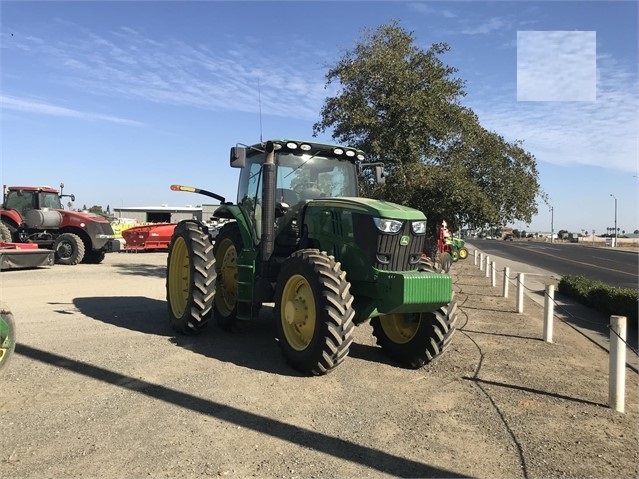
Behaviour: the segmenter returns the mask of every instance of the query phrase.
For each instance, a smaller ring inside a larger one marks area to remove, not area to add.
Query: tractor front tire
[[[5,304],[0,302],[0,374],[8,366],[8,362],[14,351],[16,342],[15,321],[11,312]]]
[[[86,252],[84,257],[83,262],[87,264],[100,264],[104,260],[106,255],[105,251],[99,250],[91,250]]]
[[[85,247],[84,243],[80,237],[73,233],[61,233],[56,239],[53,248],[55,252],[55,261],[57,264],[68,265],[77,265],[82,261],[85,255]]]
[[[172,327],[178,332],[185,334],[197,334],[205,328],[211,315],[215,292],[216,273],[215,268],[215,257],[213,253],[213,246],[205,226],[196,221],[186,220],[178,223],[175,228],[168,251],[166,279],[166,288],[168,311]]]
[[[455,326],[457,319],[457,302],[453,301],[433,312],[383,315],[372,318],[371,323],[377,343],[386,355],[408,368],[417,369],[432,361],[443,353],[448,348],[456,330]]]
[[[279,274],[275,294],[275,306],[274,315],[276,331],[284,357],[294,368],[306,374],[321,375],[331,371],[347,358],[352,341],[354,310],[350,284],[346,279],[346,274],[334,257],[316,249],[305,249],[293,253],[283,265]]]
[[[466,247],[463,247],[459,249],[459,258],[462,259],[466,259],[468,256],[468,251]]]

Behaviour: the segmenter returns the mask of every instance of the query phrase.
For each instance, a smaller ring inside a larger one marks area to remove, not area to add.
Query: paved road
[[[559,276],[570,275],[582,275],[600,280],[613,286],[622,287],[637,288],[639,284],[639,252],[600,247],[593,247],[575,244],[548,243],[521,241],[506,241],[474,240],[473,244],[488,254],[523,263],[549,271]]]

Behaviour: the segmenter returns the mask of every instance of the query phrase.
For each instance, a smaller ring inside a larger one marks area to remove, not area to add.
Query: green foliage
[[[607,315],[617,315],[626,316],[630,324],[637,326],[639,311],[639,290],[630,288],[618,288],[610,286],[601,281],[592,279],[579,275],[567,275],[562,278],[558,286],[558,292]]]
[[[367,152],[370,161],[383,161],[390,175],[383,187],[371,186],[369,176],[365,179],[362,194],[411,206],[424,212],[433,226],[444,218],[454,230],[465,224],[472,227],[521,221],[528,223],[537,212],[535,198],[539,195],[545,197],[539,186],[535,158],[523,149],[520,142],[509,142],[497,134],[482,127],[473,111],[461,105],[460,100],[465,95],[463,81],[455,77],[456,69],[445,64],[440,58],[450,49],[446,43],[435,43],[426,51],[417,48],[412,34],[403,30],[396,21],[372,31],[366,31],[363,38],[327,72],[327,86],[334,82],[339,84],[340,90],[336,96],[327,98],[321,112],[321,120],[313,126],[314,134],[330,129],[336,142],[353,145]]]

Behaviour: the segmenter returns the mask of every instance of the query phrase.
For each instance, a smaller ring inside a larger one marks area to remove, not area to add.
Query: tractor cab
[[[48,187],[11,187],[6,191],[4,203],[4,209],[9,210],[16,210],[24,219],[28,211],[36,209],[62,209],[60,198],[58,191]]]
[[[357,180],[357,162],[364,159],[364,154],[356,150],[292,141],[273,142],[274,186],[273,190],[275,231],[276,236],[296,222],[296,217],[309,201],[321,198],[342,197],[354,197],[358,195]],[[239,180],[237,203],[250,221],[253,232],[253,241],[256,246],[262,239],[262,224],[264,220],[264,168],[268,154],[263,144],[247,147],[235,147],[231,154],[231,166],[242,168]]]

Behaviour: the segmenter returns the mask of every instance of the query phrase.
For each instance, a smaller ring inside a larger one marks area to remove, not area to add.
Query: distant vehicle
[[[513,241],[513,235],[511,234],[507,234],[505,235],[504,235],[503,239],[504,241],[508,240],[509,241]]]
[[[75,265],[81,262],[96,264],[103,262],[109,241],[115,237],[110,223],[103,217],[92,213],[64,210],[61,201],[61,197],[69,197],[75,202],[75,196],[62,194],[63,183],[60,183],[60,191],[46,186],[3,186],[4,199],[0,211],[0,220],[9,232],[9,237],[1,239],[8,243],[36,244],[41,248],[55,251],[55,262],[59,264]]]

